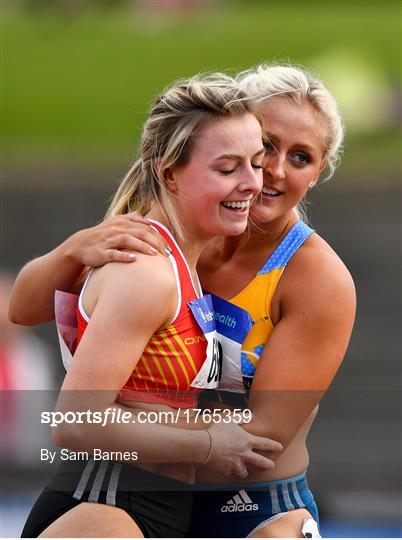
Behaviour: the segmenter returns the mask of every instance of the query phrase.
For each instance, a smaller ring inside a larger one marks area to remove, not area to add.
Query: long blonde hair
[[[251,103],[234,79],[221,73],[194,77],[180,81],[166,90],[156,101],[144,126],[141,141],[141,156],[133,165],[121,183],[113,199],[105,217],[136,211],[145,216],[150,210],[153,203],[158,203],[170,225],[174,234],[184,237],[165,178],[165,173],[169,168],[188,164],[198,134],[208,120],[229,117],[239,117],[252,111]]]

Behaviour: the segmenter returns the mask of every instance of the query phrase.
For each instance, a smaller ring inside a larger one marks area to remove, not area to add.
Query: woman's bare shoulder
[[[302,278],[323,279],[330,279],[336,283],[347,282],[353,281],[351,274],[345,264],[340,257],[330,245],[318,234],[314,232],[306,241],[303,245],[296,253],[289,263],[289,273],[301,274]]]
[[[340,306],[353,308],[355,301],[355,288],[352,276],[343,261],[328,243],[316,233],[308,238],[291,259],[278,286],[278,292],[281,298],[295,302],[297,298],[310,304],[319,304],[324,305],[336,298]]]
[[[151,256],[137,253],[135,261],[129,264],[121,262],[111,262],[101,267],[94,270],[91,281],[98,282],[103,285],[110,282],[121,283],[125,285],[135,283],[139,278],[144,282],[153,282],[158,288],[158,284],[166,287],[170,283],[175,285],[175,277],[172,265],[167,257],[161,255]]]
[[[152,256],[138,254],[135,261],[129,264],[118,262],[109,263],[93,271],[85,291],[84,303],[86,311],[91,314],[101,297],[106,298],[109,303],[119,305],[121,310],[129,310],[133,307],[140,312],[145,305],[149,308],[153,305],[159,306],[162,312],[162,306],[170,308],[171,303],[173,312],[175,308],[176,289],[177,290],[174,272],[170,261],[162,255]]]

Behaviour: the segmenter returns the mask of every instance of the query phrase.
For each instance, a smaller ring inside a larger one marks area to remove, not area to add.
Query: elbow
[[[29,302],[19,301],[15,291],[15,286],[9,299],[8,308],[8,317],[11,323],[27,326],[34,325],[36,322],[33,316],[30,316],[29,309]]]
[[[12,300],[9,302],[8,317],[11,323],[15,324],[24,325],[28,325],[33,324],[28,321],[18,309],[18,308]]]
[[[60,447],[64,447],[68,446],[67,442],[68,440],[70,445],[72,441],[72,439],[71,434],[66,433],[69,431],[62,426],[63,425],[60,425],[53,427],[51,433],[51,442],[55,445]]]
[[[53,444],[62,448],[68,448],[72,450],[80,450],[82,446],[82,441],[86,439],[82,434],[78,433],[74,426],[61,424],[52,428],[51,435],[51,440]],[[79,440],[81,443],[80,445]]]
[[[30,318],[25,316],[21,313],[16,310],[9,309],[9,311],[8,316],[11,323],[23,326],[33,326],[40,323],[35,320],[34,318]]]
[[[242,426],[245,430],[253,435],[266,438],[279,443],[283,447],[279,450],[273,451],[277,459],[284,450],[289,443],[286,433],[283,433],[283,430],[276,428],[268,422],[263,420],[255,415],[252,420],[249,424],[243,424]]]
[[[10,322],[14,324],[20,324],[19,321],[18,316],[9,306],[8,317]]]
[[[11,323],[20,325],[25,326],[32,326],[46,322],[51,319],[43,319],[39,317],[35,309],[31,312],[30,309],[29,303],[22,304],[21,306],[21,302],[13,300],[13,296],[10,300],[8,308],[8,317]],[[36,305],[31,306],[35,308]]]

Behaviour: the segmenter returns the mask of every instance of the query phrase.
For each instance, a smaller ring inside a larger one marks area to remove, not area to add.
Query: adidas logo
[[[259,505],[252,502],[252,501],[243,488],[232,498],[225,504],[221,507],[221,512],[237,512],[254,511],[259,509]]]

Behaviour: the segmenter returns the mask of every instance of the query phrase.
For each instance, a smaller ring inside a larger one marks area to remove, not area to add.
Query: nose
[[[263,178],[262,169],[256,169],[250,164],[246,168],[242,177],[242,182],[238,189],[241,191],[246,191],[254,195],[256,195],[260,193],[262,189],[263,185]]]
[[[285,156],[281,156],[280,152],[274,151],[276,152],[271,152],[266,154],[263,165],[264,173],[268,174],[273,179],[277,179],[279,180],[285,178],[286,175],[285,170],[285,160],[286,160]]]

